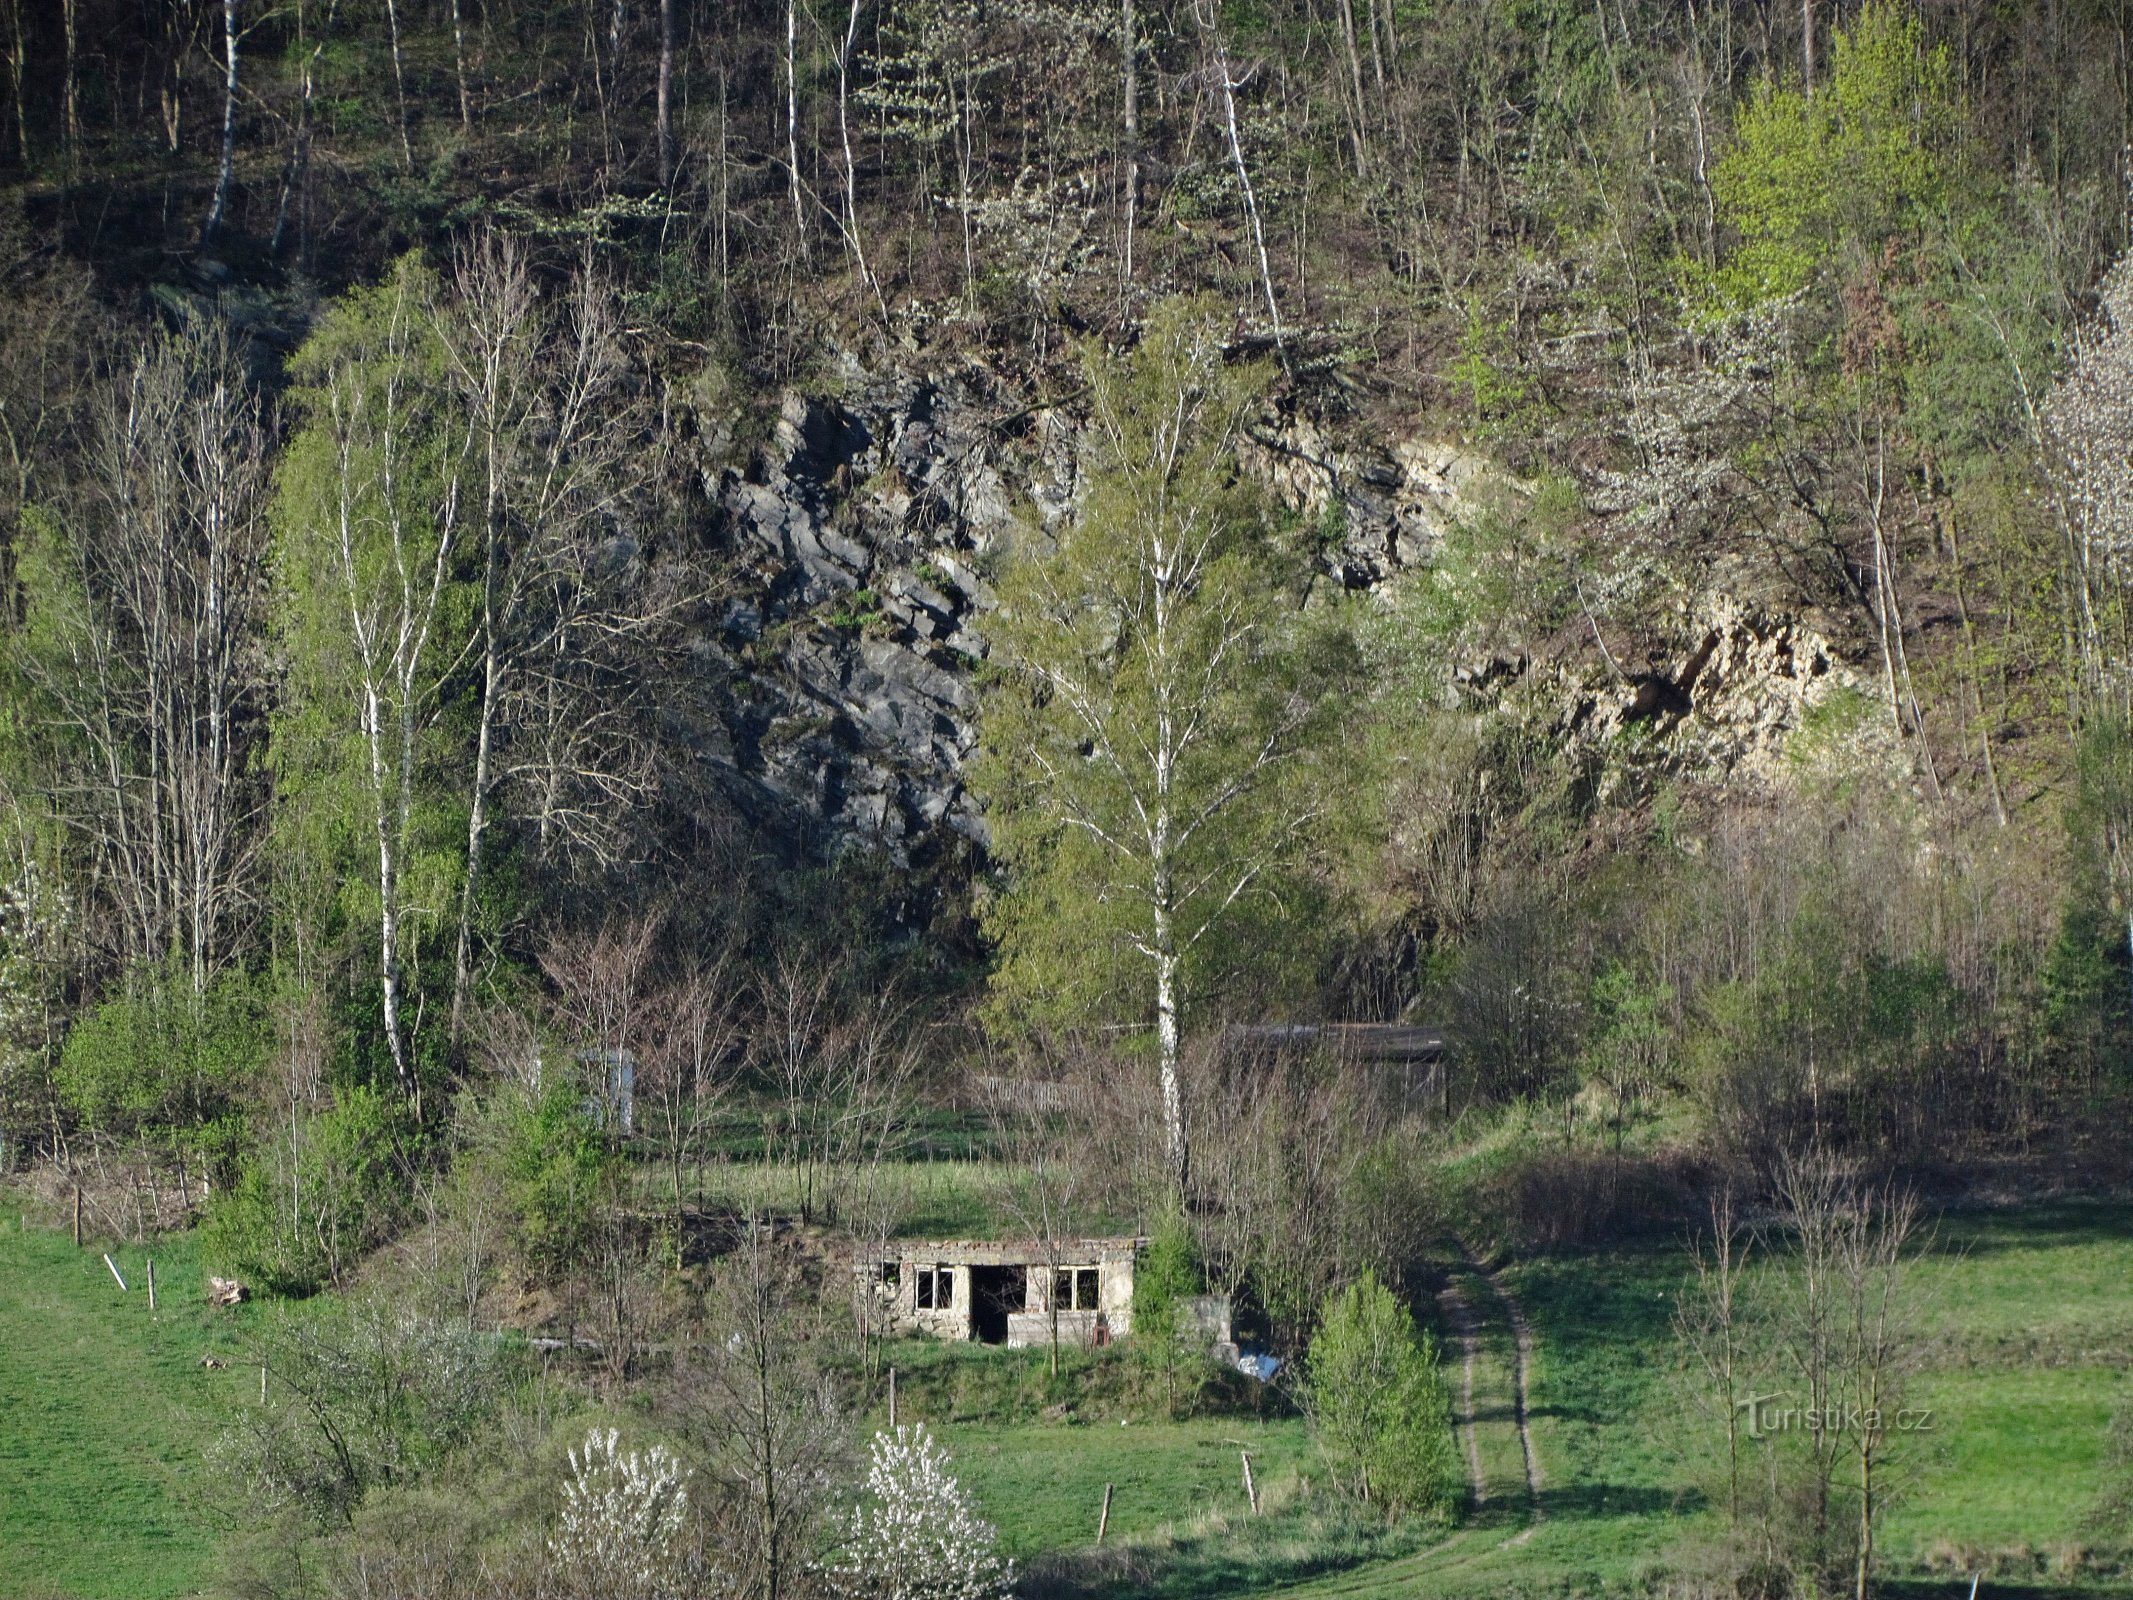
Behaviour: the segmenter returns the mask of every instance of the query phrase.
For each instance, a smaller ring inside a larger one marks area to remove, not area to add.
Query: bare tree
[[[642,791],[648,755],[630,735],[627,696],[603,697],[587,669],[608,642],[639,638],[667,608],[627,583],[638,549],[619,529],[627,460],[640,415],[624,362],[612,290],[586,266],[571,277],[560,315],[545,305],[524,245],[507,235],[488,231],[460,253],[451,301],[436,317],[455,387],[470,416],[481,500],[479,609],[473,661],[479,692],[468,798],[466,861],[455,933],[450,1033],[460,1034],[475,958],[476,926],[495,788],[508,777],[529,783],[540,800],[535,829],[544,848],[561,833],[598,851],[610,846],[614,821]],[[580,790],[598,795],[606,805],[573,803]]]
[[[1233,1294],[1247,1281],[1272,1322],[1277,1346],[1297,1347],[1329,1291],[1369,1270],[1396,1284],[1404,1267],[1403,1245],[1422,1230],[1415,1192],[1364,1176],[1367,1162],[1387,1154],[1394,1129],[1390,1105],[1353,1061],[1307,1050],[1258,1048],[1219,1038],[1201,1053],[1195,1138],[1204,1158],[1198,1180],[1199,1203],[1191,1219],[1216,1289]]]
[[[797,950],[783,951],[761,986],[761,1022],[756,1041],[757,1066],[776,1088],[780,1103],[778,1138],[793,1169],[802,1221],[836,1213],[847,1174],[881,1160],[898,1134],[917,1061],[902,1005],[891,992],[852,1001],[839,993],[834,973]]]
[[[702,1145],[733,1085],[736,1054],[741,1041],[737,960],[729,950],[708,961],[692,956],[655,997],[655,1014],[645,1034],[639,1060],[638,1091],[654,1105],[661,1125],[660,1138],[669,1166],[677,1233],[685,1226],[685,1174],[693,1164],[700,1173],[705,1153]]]
[[[1778,1343],[1782,1357],[1801,1385],[1810,1474],[1811,1532],[1817,1561],[1826,1555],[1831,1526],[1832,1486],[1844,1440],[1829,1424],[1841,1395],[1844,1323],[1840,1275],[1846,1236],[1855,1224],[1855,1202],[1847,1175],[1835,1157],[1819,1152],[1802,1156],[1786,1155],[1778,1175],[1778,1193],[1792,1250],[1777,1316]]]
[[[1849,1402],[1844,1440],[1851,1453],[1858,1504],[1854,1600],[1866,1600],[1875,1560],[1878,1522],[1886,1510],[1889,1473],[1912,1438],[1906,1401],[1909,1381],[1923,1363],[1926,1350],[1923,1328],[1926,1298],[1919,1263],[1919,1207],[1912,1192],[1889,1187],[1855,1193],[1851,1200],[1849,1224],[1838,1240],[1835,1268],[1844,1310],[1844,1363]]]
[[[1062,1078],[1055,1058],[1040,1075],[1029,1061],[1014,1075],[989,1074],[980,1088],[997,1155],[1008,1164],[1006,1202],[1020,1232],[1037,1246],[1043,1273],[1042,1290],[1047,1317],[1050,1371],[1056,1375],[1061,1361],[1059,1274],[1066,1261],[1066,1246],[1079,1233],[1076,1224],[1088,1170],[1083,1155],[1091,1134],[1078,1115],[1086,1098]]]
[[[1741,1524],[1742,1502],[1741,1463],[1742,1395],[1750,1376],[1751,1322],[1743,1297],[1743,1277],[1750,1253],[1749,1243],[1736,1216],[1732,1188],[1727,1184],[1711,1196],[1709,1235],[1692,1243],[1694,1282],[1683,1290],[1676,1303],[1675,1329],[1706,1384],[1710,1400],[1722,1419],[1726,1443],[1727,1505],[1729,1526],[1737,1534]]]
[[[701,1470],[724,1490],[727,1514],[722,1534],[722,1561],[742,1592],[770,1600],[794,1593],[804,1569],[833,1469],[842,1467],[848,1446],[831,1383],[818,1356],[819,1329],[809,1325],[809,1313],[817,1308],[798,1253],[766,1221],[749,1220],[733,1252],[720,1264],[706,1316],[706,1341],[678,1373],[671,1404]]]
[[[659,1024],[655,968],[662,919],[656,915],[611,918],[592,932],[564,931],[552,935],[540,956],[542,969],[556,989],[558,1012],[566,1030],[604,1083],[599,1088],[612,1097],[607,1108],[611,1135],[620,1131],[614,1121],[623,1114],[616,1075],[634,1069]]]
[[[44,524],[20,550],[18,572],[35,626],[19,661],[43,702],[54,803],[92,862],[88,876],[111,919],[110,952],[128,963],[170,963],[198,994],[235,954],[253,898],[264,788],[256,767],[265,682],[261,629],[269,488],[266,424],[235,347],[218,331],[190,331],[152,341],[95,405],[88,496],[67,528]]]

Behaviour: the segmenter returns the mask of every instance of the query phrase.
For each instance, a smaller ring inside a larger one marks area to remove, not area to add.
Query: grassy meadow
[[[1070,1355],[1056,1378],[1043,1351],[1007,1352],[898,1340],[886,1354],[899,1367],[901,1418],[930,1422],[1029,1576],[1032,1594],[1142,1593],[1161,1597],[1594,1595],[1654,1591],[1693,1565],[1713,1526],[1710,1430],[1676,1376],[1670,1319],[1685,1264],[1678,1239],[1658,1238],[1601,1252],[1525,1259],[1500,1274],[1534,1325],[1531,1421],[1544,1481],[1530,1504],[1512,1415],[1513,1349],[1502,1306],[1477,1272],[1453,1273],[1478,1316],[1472,1429],[1489,1496],[1454,1529],[1378,1527],[1334,1502],[1301,1419],[1276,1402],[1253,1408],[1247,1388],[1225,1389],[1225,1414],[1154,1421],[1129,1350]],[[2132,1534],[2094,1524],[2111,1412],[2133,1392],[2133,1206],[2073,1203],[1943,1217],[1928,1272],[1940,1338],[1914,1396],[1935,1411],[1934,1433],[1910,1454],[1884,1536],[1890,1580],[1905,1594],[1966,1593],[1971,1572],[1987,1574],[1979,1594],[2133,1594]],[[139,1247],[112,1252],[133,1289],[122,1295],[93,1248],[6,1218],[0,1251],[0,1596],[158,1600],[204,1592],[217,1530],[204,1452],[234,1408],[257,1403],[257,1373],[234,1358],[242,1314],[208,1312],[194,1243],[176,1237],[155,1248],[161,1308],[148,1314]],[[1114,1491],[1106,1553],[1091,1556],[1104,1485]],[[1240,1453],[1251,1452],[1263,1514],[1246,1512]]]
[[[209,1576],[215,1522],[205,1495],[203,1452],[233,1408],[257,1399],[257,1374],[233,1358],[236,1316],[207,1309],[199,1253],[190,1237],[167,1238],[151,1251],[125,1245],[110,1252],[130,1287],[122,1294],[95,1246],[77,1251],[66,1234],[21,1228],[19,1216],[5,1216],[0,1231],[0,1594],[137,1600],[194,1593]],[[151,1253],[155,1260],[159,1309],[148,1312],[145,1268]],[[201,1365],[210,1354],[227,1362],[218,1370]]]

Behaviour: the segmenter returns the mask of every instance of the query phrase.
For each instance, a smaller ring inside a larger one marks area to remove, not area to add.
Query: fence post
[[[1107,1482],[1104,1488],[1096,1542],[1099,1548],[1104,1544],[1107,1532],[1113,1494],[1113,1485]]]

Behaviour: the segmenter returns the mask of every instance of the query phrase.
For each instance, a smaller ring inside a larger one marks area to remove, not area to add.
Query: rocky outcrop
[[[851,838],[886,847],[898,860],[942,834],[981,840],[984,830],[960,777],[975,740],[976,670],[987,649],[977,620],[992,599],[985,575],[1024,522],[1042,523],[1064,513],[1071,499],[1071,452],[1059,421],[1040,411],[1016,410],[980,368],[945,376],[871,375],[849,368],[841,396],[786,395],[771,438],[747,459],[713,464],[704,485],[735,554],[738,586],[707,649],[723,679],[724,736],[711,749],[746,807],[804,821],[833,840]]]
[[[975,363],[942,374],[871,373],[847,362],[831,394],[787,393],[768,439],[749,453],[727,448],[706,470],[705,487],[734,558],[737,584],[701,654],[717,688],[720,723],[703,748],[745,809],[815,834],[820,842],[865,841],[903,862],[957,840],[984,841],[984,823],[966,790],[993,572],[1016,543],[1070,516],[1076,497],[1077,426],[1068,415],[1033,407]],[[1715,781],[1777,782],[1791,738],[1835,691],[1862,688],[1860,669],[1839,647],[1843,628],[1753,584],[1710,573],[1636,630],[1654,645],[1630,664],[1600,646],[1598,625],[1551,652],[1498,652],[1453,669],[1445,689],[1453,701],[1538,719],[1548,738],[1587,747],[1605,800],[1659,771]],[[1294,510],[1335,532],[1323,555],[1330,575],[1350,590],[1377,590],[1436,559],[1451,528],[1489,508],[1512,508],[1530,492],[1474,450],[1422,439],[1336,444],[1309,419],[1274,419],[1246,446],[1245,461]]]

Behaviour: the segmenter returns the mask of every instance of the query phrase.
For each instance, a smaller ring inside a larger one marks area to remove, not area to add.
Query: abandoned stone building
[[[1117,1237],[1060,1241],[1050,1245],[1025,1241],[896,1241],[889,1248],[894,1254],[867,1259],[859,1267],[870,1276],[888,1330],[1011,1346],[1048,1344],[1056,1309],[1060,1341],[1076,1345],[1100,1344],[1131,1332],[1134,1266],[1145,1239]]]

